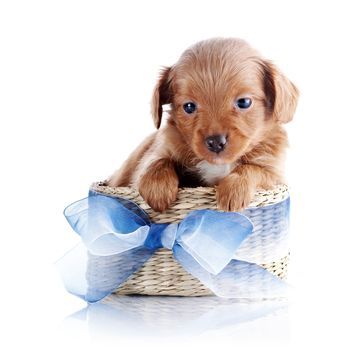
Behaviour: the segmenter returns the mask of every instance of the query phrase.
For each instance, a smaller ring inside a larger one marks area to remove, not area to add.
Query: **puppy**
[[[287,144],[287,136],[281,124],[291,121],[297,104],[298,90],[273,64],[263,58],[243,40],[215,38],[199,42],[185,51],[176,64],[163,70],[154,90],[152,101],[152,114],[155,125],[159,130],[147,138],[131,155],[123,165],[108,181],[109,186],[135,186],[146,202],[156,211],[164,211],[175,201],[179,187],[216,186],[218,208],[227,211],[239,211],[248,206],[257,188],[268,188],[283,181],[283,159]],[[163,112],[163,107],[170,103],[169,117],[165,126],[160,129]]]

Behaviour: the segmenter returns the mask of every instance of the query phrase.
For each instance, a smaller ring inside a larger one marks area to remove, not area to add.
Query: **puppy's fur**
[[[272,63],[264,59],[244,41],[237,39],[210,39],[196,44],[185,51],[176,64],[163,70],[154,91],[152,101],[152,115],[156,127],[160,128],[164,104],[170,104],[169,118],[166,125],[150,136],[135,150],[121,168],[108,181],[111,186],[135,186],[147,203],[156,211],[165,211],[176,198],[179,186],[216,186],[218,208],[229,211],[239,211],[247,206],[257,188],[268,188],[283,181],[283,160],[288,139],[282,125],[292,120],[298,97],[298,90]],[[224,150],[218,153],[209,150],[205,141],[210,135],[225,135],[227,140]],[[247,109],[239,109],[234,102],[243,97],[250,97],[253,104]],[[182,106],[189,101],[196,104],[197,110],[191,114],[187,114]]]

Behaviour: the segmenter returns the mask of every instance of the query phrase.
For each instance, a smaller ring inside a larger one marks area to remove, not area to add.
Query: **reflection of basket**
[[[187,273],[172,256],[172,251],[165,249],[160,249],[148,260],[140,270],[129,278],[115,293],[120,294],[168,295],[187,296],[211,295],[213,293],[202,285],[199,280]],[[288,197],[288,188],[284,184],[267,191],[258,191],[248,209],[243,213],[253,221],[255,228],[248,246],[243,242],[241,248],[254,258],[258,257],[259,264],[275,275],[282,279],[286,279],[288,256],[284,248],[284,255],[269,261],[269,257],[277,255],[269,253],[274,250],[273,242],[265,240],[267,228],[271,237],[271,230],[286,231],[289,227],[281,227],[280,218],[281,214],[280,209],[265,211],[264,207],[280,202]],[[154,223],[176,223],[182,220],[191,210],[208,209],[217,210],[214,188],[207,188],[201,187],[180,189],[175,203],[166,211],[162,213],[155,212],[147,205],[136,190],[128,187],[110,187],[102,183],[96,183],[90,188],[97,192],[112,196],[116,196],[131,200],[145,210]],[[249,208],[262,208],[251,212]],[[93,260],[89,263],[98,264],[98,260]],[[286,220],[282,220],[282,225],[287,226]],[[247,267],[247,277],[251,273]]]

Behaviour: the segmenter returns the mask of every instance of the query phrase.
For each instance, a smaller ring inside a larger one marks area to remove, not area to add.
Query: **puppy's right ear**
[[[262,64],[264,72],[264,87],[267,100],[267,106],[271,109],[274,120],[281,123],[287,123],[292,120],[297,104],[299,93],[295,85],[272,63],[265,60]]]
[[[171,67],[166,67],[161,71],[159,79],[154,89],[151,104],[151,112],[153,117],[154,123],[157,129],[160,127],[161,123],[163,108],[162,110],[162,105],[171,103],[171,96],[172,98],[171,89],[171,76],[170,78]]]

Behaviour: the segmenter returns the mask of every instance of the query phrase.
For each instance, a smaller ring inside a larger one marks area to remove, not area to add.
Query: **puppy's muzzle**
[[[224,150],[227,142],[226,136],[222,135],[214,135],[210,136],[205,139],[205,143],[207,147],[208,150],[215,153],[219,153]]]

